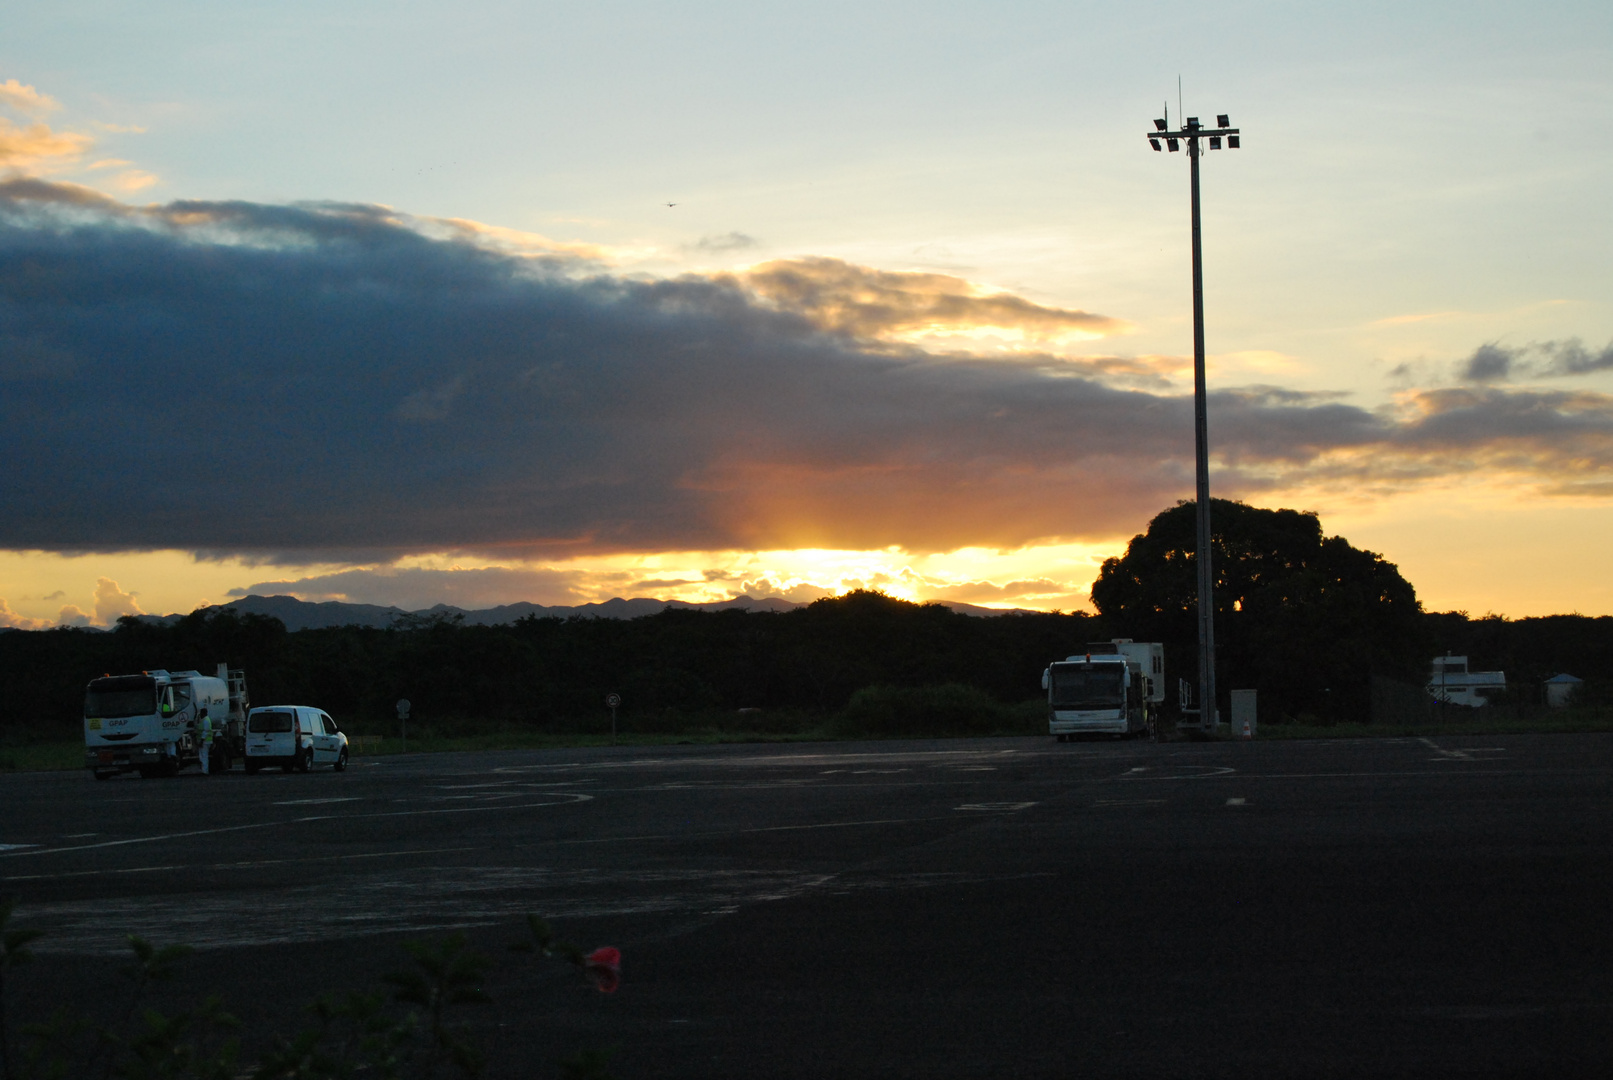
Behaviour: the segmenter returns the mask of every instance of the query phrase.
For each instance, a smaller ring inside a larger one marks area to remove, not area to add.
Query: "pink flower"
[[[597,989],[605,993],[615,992],[620,982],[620,951],[613,947],[601,947],[583,958],[584,971],[593,982]]]

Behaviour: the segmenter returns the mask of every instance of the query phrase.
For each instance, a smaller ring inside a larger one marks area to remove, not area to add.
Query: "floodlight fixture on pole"
[[[1182,728],[1213,732],[1217,720],[1215,670],[1213,575],[1211,555],[1211,539],[1202,268],[1199,162],[1202,153],[1223,148],[1237,149],[1241,146],[1240,130],[1231,126],[1228,114],[1218,114],[1216,128],[1204,128],[1197,117],[1187,117],[1179,130],[1170,130],[1167,104],[1164,118],[1155,118],[1153,131],[1145,133],[1153,150],[1162,151],[1162,140],[1173,153],[1185,142],[1190,163],[1192,268],[1194,339],[1196,495],[1196,554],[1199,644],[1199,695],[1197,712],[1183,717]]]

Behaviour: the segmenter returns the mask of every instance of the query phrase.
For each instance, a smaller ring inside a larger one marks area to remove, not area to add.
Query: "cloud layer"
[[[610,275],[589,253],[560,246],[514,251],[466,224],[419,221],[378,206],[181,202],[137,209],[75,186],[20,179],[0,185],[0,477],[0,547],[63,551],[176,548],[298,561],[372,562],[412,552],[455,550],[526,559],[616,551],[1014,547],[1037,540],[1123,535],[1191,488],[1191,401],[1177,390],[1137,383],[1137,362],[1068,360],[1044,353],[934,356],[899,339],[917,326],[1023,327],[1040,334],[1113,332],[1116,319],[1045,307],[939,275],[894,274],[818,258],[770,263],[742,275],[648,280]],[[1269,386],[1222,391],[1211,402],[1220,494],[1246,495],[1303,484],[1400,485],[1476,470],[1509,472],[1544,490],[1613,495],[1613,399],[1593,393],[1479,386],[1412,392],[1382,411]]]

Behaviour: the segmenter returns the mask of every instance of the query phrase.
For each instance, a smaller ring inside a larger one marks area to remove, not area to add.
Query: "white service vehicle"
[[[1496,671],[1484,672],[1470,671],[1468,657],[1448,655],[1433,658],[1426,690],[1438,703],[1478,708],[1488,705],[1491,697],[1501,694],[1506,690],[1505,672]]]
[[[1151,733],[1154,729],[1158,705],[1164,700],[1163,645],[1159,643],[1138,643],[1123,637],[1107,642],[1089,643],[1085,655],[1076,655],[1050,665],[1043,673],[1042,686],[1048,692],[1049,729],[1062,743],[1082,734],[1108,734],[1126,736]]]
[[[106,676],[92,680],[86,688],[84,719],[86,764],[98,780],[137,770],[142,777],[173,775],[188,765],[199,765],[207,743],[201,717],[205,709],[212,730],[210,772],[228,771],[232,758],[240,753],[244,717],[249,705],[243,671],[219,664],[216,677],[193,671],[149,670],[136,675]]]
[[[247,773],[254,774],[264,767],[279,765],[286,773],[295,770],[306,772],[314,765],[329,764],[337,771],[345,770],[348,759],[348,739],[333,719],[320,709],[304,706],[281,705],[255,708],[247,716],[244,760]]]

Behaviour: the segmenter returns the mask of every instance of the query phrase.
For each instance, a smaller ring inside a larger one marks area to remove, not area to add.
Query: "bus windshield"
[[[1055,709],[1074,710],[1088,710],[1118,708],[1124,704],[1124,690],[1122,680],[1122,669],[1117,665],[1098,668],[1053,666],[1050,705]]]
[[[120,718],[151,715],[157,712],[155,680],[148,676],[107,677],[94,680],[89,684],[86,695],[84,714],[86,718]]]

